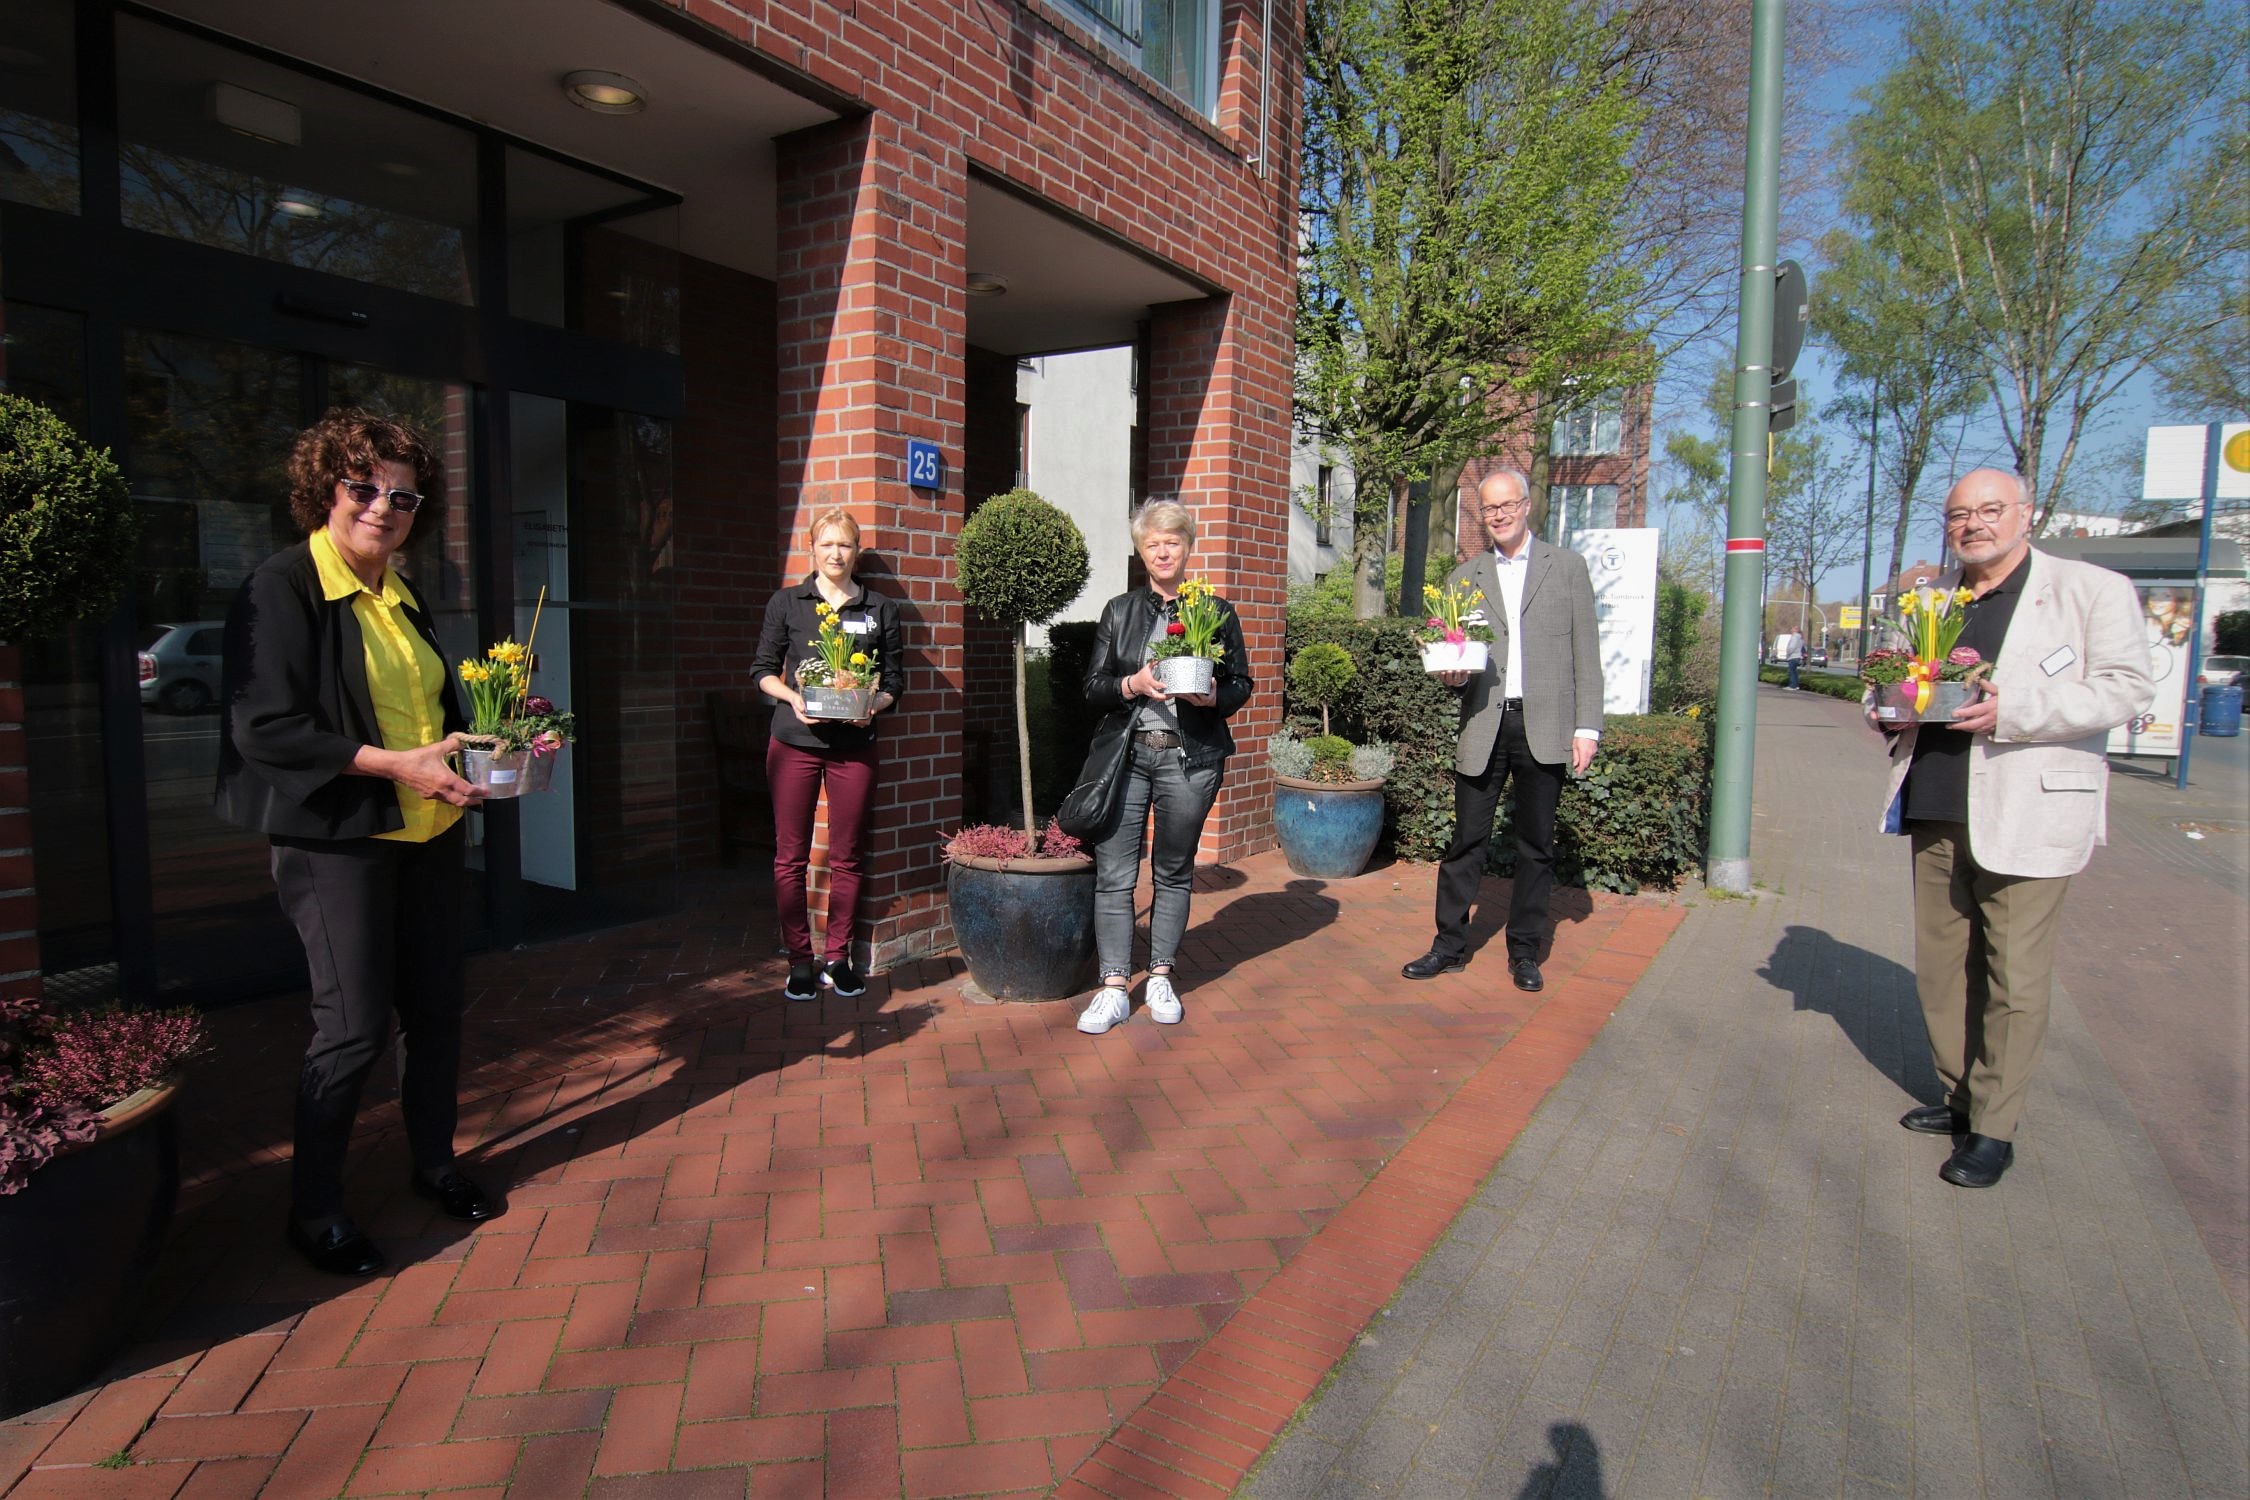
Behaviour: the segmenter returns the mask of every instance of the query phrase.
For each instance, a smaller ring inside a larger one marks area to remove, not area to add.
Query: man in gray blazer
[[[1520,990],[1537,991],[1544,987],[1539,961],[1553,926],[1548,912],[1556,814],[1565,773],[1582,773],[1594,758],[1603,722],[1603,685],[1594,599],[1586,562],[1577,553],[1546,544],[1531,535],[1527,479],[1518,471],[1502,469],[1479,486],[1480,510],[1493,545],[1453,570],[1448,586],[1466,585],[1483,593],[1485,618],[1496,637],[1484,672],[1440,674],[1447,686],[1464,689],[1456,763],[1456,831],[1437,875],[1436,937],[1428,953],[1403,965],[1403,976],[1419,981],[1464,968],[1468,953],[1468,915],[1478,892],[1502,783],[1514,781],[1513,828],[1517,844],[1507,937],[1511,979]]]
[[[2006,471],[1978,468],[1957,482],[1944,503],[1944,533],[1961,566],[1938,579],[1939,593],[1969,590],[1959,644],[1993,665],[1971,702],[1944,725],[1900,726],[1870,718],[1894,733],[1883,831],[1911,836],[1917,988],[1944,1100],[1906,1112],[1899,1123],[1911,1131],[1962,1137],[1938,1175],[1958,1187],[1989,1188],[2010,1166],[2023,1100],[2047,1030],[2054,946],[2065,888],[2105,833],[2108,731],[2147,710],[2154,693],[2144,615],[2130,582],[2110,570],[2046,555],[2030,546],[2031,507],[2021,479]]]

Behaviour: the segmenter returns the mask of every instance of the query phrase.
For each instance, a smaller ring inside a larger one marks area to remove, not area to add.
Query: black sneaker
[[[865,994],[867,986],[848,958],[829,960],[821,966],[820,980],[840,998],[855,998]]]
[[[784,998],[794,1001],[809,1001],[818,999],[822,975],[819,966],[810,959],[792,963],[784,992]]]

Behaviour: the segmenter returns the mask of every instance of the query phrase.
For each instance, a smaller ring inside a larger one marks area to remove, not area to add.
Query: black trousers
[[[1530,755],[1520,708],[1507,708],[1490,762],[1477,776],[1456,772],[1456,831],[1437,875],[1435,951],[1455,960],[1467,956],[1469,912],[1478,894],[1503,782],[1514,779],[1513,827],[1517,852],[1506,938],[1509,958],[1540,958],[1552,927],[1548,906],[1552,885],[1553,836],[1566,765],[1539,762]]]
[[[424,1172],[452,1163],[464,990],[461,901],[465,826],[460,823],[426,844],[374,839],[328,841],[273,838],[272,867],[282,906],[304,942],[311,978],[314,1034],[304,1058],[295,1113],[292,1212],[300,1220],[341,1212],[346,1151],[366,1078],[388,1038],[394,1011],[402,1041],[401,1103],[413,1166]]]

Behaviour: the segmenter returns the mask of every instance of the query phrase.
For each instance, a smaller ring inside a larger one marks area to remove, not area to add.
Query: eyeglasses
[[[371,482],[358,480],[346,480],[341,483],[351,501],[361,507],[371,506],[378,497],[388,498],[390,511],[411,516],[419,509],[425,497],[414,490],[388,489]]]
[[[1530,503],[1528,498],[1509,501],[1495,502],[1488,501],[1482,502],[1481,507],[1485,513],[1495,513],[1508,514],[1527,509]]]
[[[2012,507],[2005,503],[1991,503],[1971,509],[1946,511],[1943,516],[1943,524],[1947,530],[1961,530],[1974,521],[1989,528],[1998,524]]]

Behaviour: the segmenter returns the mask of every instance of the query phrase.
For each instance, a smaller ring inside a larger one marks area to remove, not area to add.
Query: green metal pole
[[[1741,277],[1739,294],[1720,678],[1706,881],[1711,888],[1740,894],[1750,891],[1750,848],[1757,679],[1764,566],[1764,522],[1770,417],[1773,310],[1777,256],[1778,164],[1782,77],[1782,0],[1753,0]]]

